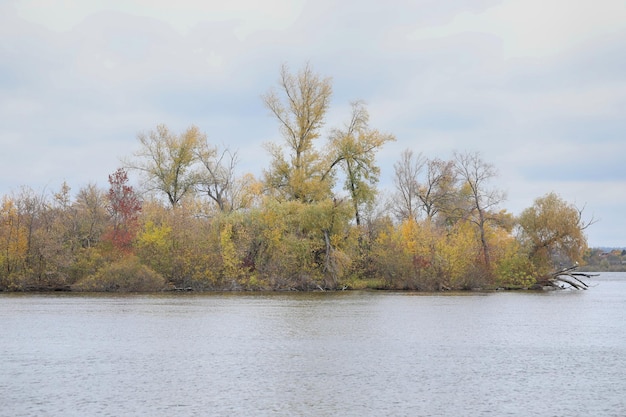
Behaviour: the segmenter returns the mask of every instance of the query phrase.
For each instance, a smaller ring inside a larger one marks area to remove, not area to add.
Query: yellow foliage
[[[24,266],[25,261],[28,249],[28,237],[26,227],[15,205],[11,199],[5,196],[2,201],[2,205],[0,208],[0,266],[4,272],[11,273]]]
[[[168,238],[172,230],[168,225],[156,225],[153,221],[149,220],[144,224],[143,230],[138,234],[137,241],[138,245],[142,246],[160,248],[165,248],[168,243]]]
[[[480,253],[480,244],[476,234],[476,229],[471,223],[460,221],[455,224],[446,237],[437,241],[436,248],[436,252],[440,258],[441,262],[441,267],[448,281],[448,285],[452,287],[464,286],[464,279],[468,277],[476,263]]]
[[[220,248],[222,260],[224,277],[232,279],[237,277],[240,273],[239,261],[237,255],[235,246],[232,239],[233,232],[231,223],[225,223],[220,233]]]
[[[510,288],[514,287],[527,288],[533,285],[536,281],[536,271],[530,259],[525,255],[519,242],[514,239],[510,239],[500,247],[500,257],[495,261],[496,265],[496,283],[500,286]]]

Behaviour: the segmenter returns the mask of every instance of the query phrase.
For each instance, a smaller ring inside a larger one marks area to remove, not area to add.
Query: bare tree
[[[490,253],[486,235],[486,223],[493,221],[499,220],[494,210],[505,198],[505,193],[499,190],[488,188],[489,181],[496,177],[496,171],[494,166],[483,161],[479,153],[475,152],[474,153],[466,152],[464,153],[454,152],[455,171],[463,183],[461,192],[466,194],[469,210],[467,214],[467,219],[476,225],[479,230],[484,263],[487,271],[490,271],[491,265]]]
[[[453,161],[445,161],[438,158],[426,160],[426,177],[423,183],[419,184],[418,189],[418,196],[423,210],[428,220],[432,220],[439,212],[450,212],[454,207],[454,203],[457,193],[457,180]]]
[[[217,146],[211,146],[205,141],[200,143],[196,150],[196,156],[203,168],[199,173],[197,179],[197,190],[205,194],[215,202],[221,212],[231,211],[236,208],[234,203],[236,182],[235,175],[235,170],[238,160],[237,152],[232,152],[227,148],[219,150]]]
[[[394,182],[396,190],[394,209],[395,214],[398,219],[403,220],[410,219],[417,220],[420,205],[419,192],[419,176],[425,164],[425,159],[421,154],[415,155],[412,150],[407,149],[402,152],[400,161],[394,163]]]
[[[82,247],[89,248],[98,242],[105,229],[107,220],[106,205],[106,195],[104,191],[97,188],[96,184],[89,184],[78,191],[74,205],[76,212],[76,217],[78,238]]]
[[[419,212],[422,211],[428,220],[433,220],[438,213],[443,212],[448,214],[454,210],[455,201],[457,193],[457,180],[453,161],[444,161],[438,158],[430,159],[424,158],[421,153],[416,155],[408,149],[402,153],[400,161],[394,164],[395,174],[394,181],[396,188],[396,216],[400,219],[406,219],[411,218],[415,220],[419,219]]]

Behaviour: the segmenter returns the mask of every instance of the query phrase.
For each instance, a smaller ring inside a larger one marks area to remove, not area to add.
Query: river
[[[110,295],[60,294],[0,294],[0,416],[477,416],[626,416],[626,273],[605,273],[588,281],[592,287],[588,291],[514,292],[431,294],[404,292],[269,293]]]

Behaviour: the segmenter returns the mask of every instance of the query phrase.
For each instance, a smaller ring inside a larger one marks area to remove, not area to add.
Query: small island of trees
[[[97,291],[224,290],[279,290],[402,289],[429,291],[486,288],[529,288],[566,283],[582,288],[568,266],[582,261],[587,247],[584,231],[594,220],[584,222],[581,210],[552,193],[539,197],[517,217],[501,208],[505,194],[491,185],[497,171],[477,153],[453,152],[449,160],[430,158],[407,148],[394,166],[394,194],[385,199],[377,188],[380,173],[375,154],[395,136],[370,127],[367,106],[355,100],[344,125],[332,128],[327,138],[321,136],[332,93],[332,80],[319,76],[308,64],[295,74],[283,65],[277,86],[262,97],[265,105],[277,122],[283,141],[265,146],[272,160],[261,178],[237,174],[237,151],[213,145],[195,125],[177,134],[164,125],[139,135],[140,150],[123,161],[123,166],[108,177],[108,191],[90,183],[73,193],[65,182],[55,193],[38,193],[27,187],[2,197],[0,209],[0,291],[52,290]],[[130,186],[128,176],[132,171],[142,179],[139,187]],[[570,276],[559,281],[559,272]]]

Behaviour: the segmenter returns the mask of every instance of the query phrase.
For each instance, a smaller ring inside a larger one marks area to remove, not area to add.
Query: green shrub
[[[166,283],[163,277],[148,267],[140,263],[138,258],[134,256],[130,256],[104,267],[94,274],[78,281],[72,288],[79,291],[114,292],[145,292],[158,291],[164,288]]]
[[[537,275],[532,263],[529,259],[521,255],[516,255],[511,257],[503,259],[497,266],[496,271],[496,284],[501,287],[513,289],[514,288],[530,288],[536,281],[535,276]]]

